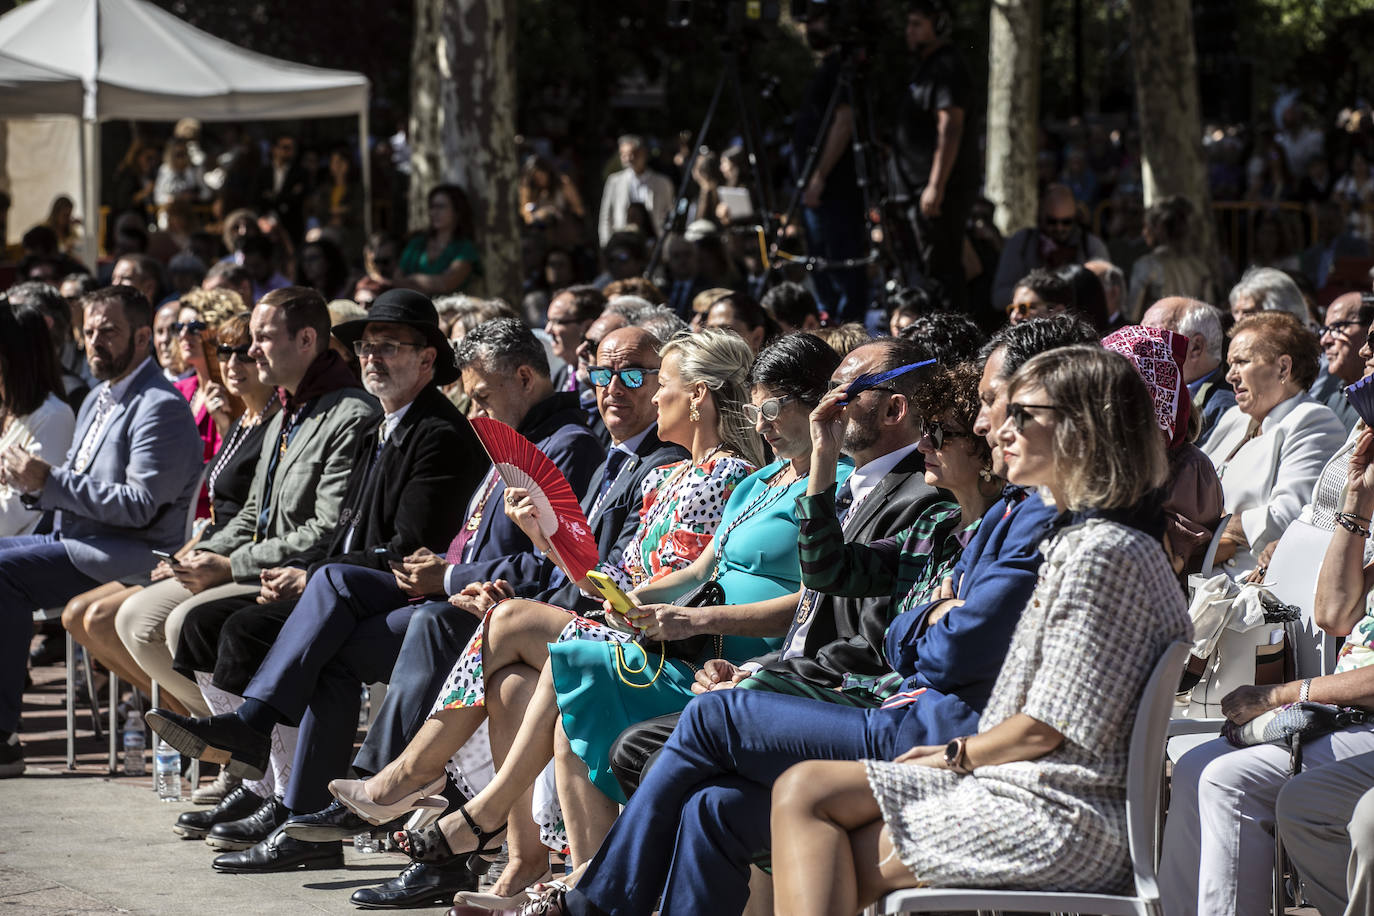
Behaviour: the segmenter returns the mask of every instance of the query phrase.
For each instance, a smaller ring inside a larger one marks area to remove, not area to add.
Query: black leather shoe
[[[208,832],[205,842],[213,848],[228,851],[245,850],[264,840],[283,824],[289,815],[289,811],[280,800],[274,796],[264,801],[250,814],[237,820],[223,822],[215,825]]]
[[[203,718],[186,717],[165,709],[151,709],[145,716],[145,721],[154,732],[183,755],[220,764],[232,775],[256,781],[262,778],[269,761],[270,737],[251,728],[235,715],[229,714]]]
[[[212,861],[212,866],[216,871],[232,873],[255,873],[288,871],[302,869],[342,869],[344,864],[343,850],[340,844],[316,844],[299,842],[286,835],[279,827],[267,838],[246,850],[219,855]]]
[[[284,832],[294,839],[306,842],[319,843],[350,839],[356,835],[365,833],[384,836],[401,829],[409,818],[410,812],[383,825],[376,826],[365,820],[336,800],[319,812],[290,817],[284,824]]]
[[[227,794],[219,804],[208,810],[192,811],[180,814],[173,828],[173,832],[188,839],[201,839],[216,825],[241,819],[250,815],[261,805],[263,799],[241,785]]]
[[[441,865],[413,862],[398,876],[379,886],[360,888],[351,895],[350,901],[359,907],[372,909],[420,907],[449,904],[456,892],[477,890],[479,877],[468,868],[465,856]]]

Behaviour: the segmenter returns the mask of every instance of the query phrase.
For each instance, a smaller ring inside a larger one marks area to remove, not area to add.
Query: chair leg
[[[1286,894],[1284,876],[1286,870],[1286,859],[1281,838],[1276,829],[1275,834],[1275,848],[1273,880],[1272,916],[1283,916],[1286,908]]]
[[[108,767],[111,774],[116,774],[118,761],[117,752],[117,737],[119,733],[119,728],[117,722],[117,712],[119,692],[119,678],[112,670],[109,674],[108,716]]]
[[[100,741],[104,736],[99,714],[98,701],[94,684],[94,675],[90,652],[83,649],[82,656],[82,662],[86,685],[86,697],[91,711],[92,725],[95,738]]]
[[[66,728],[67,750],[67,767],[70,771],[75,769],[75,667],[74,655],[75,643],[69,630],[65,635],[66,645]]]

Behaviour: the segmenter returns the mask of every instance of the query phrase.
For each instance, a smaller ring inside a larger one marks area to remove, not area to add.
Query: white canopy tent
[[[81,119],[82,210],[90,224],[100,202],[100,121],[115,119],[174,121],[187,116],[207,121],[249,121],[341,116],[357,116],[366,229],[370,231],[372,194],[368,150],[368,79],[360,73],[318,68],[276,59],[242,49],[200,30],[145,0],[33,0],[0,17],[0,119],[44,115],[70,115]],[[87,256],[92,265],[95,259],[95,235],[87,233]]]

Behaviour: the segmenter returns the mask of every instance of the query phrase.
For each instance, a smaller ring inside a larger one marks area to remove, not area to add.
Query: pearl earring
[[[689,407],[689,411],[688,415],[691,422],[698,422],[701,418],[700,412],[695,404],[691,404]]]
[[[990,468],[991,467],[985,466],[979,469],[979,475],[982,480],[986,482],[990,481],[994,478]]]

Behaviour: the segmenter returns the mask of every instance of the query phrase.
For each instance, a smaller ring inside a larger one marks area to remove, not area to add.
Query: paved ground
[[[149,778],[110,777],[105,744],[93,738],[88,712],[80,721],[77,770],[65,769],[64,667],[34,670],[35,689],[25,694],[24,737],[29,768],[25,778],[0,780],[0,914],[89,914],[106,913],[177,914],[359,913],[347,900],[354,889],[383,881],[399,872],[407,860],[396,854],[360,855],[348,848],[345,869],[255,876],[217,874],[208,866],[215,853],[202,842],[182,840],[169,830],[177,814],[194,806],[158,801]]]

